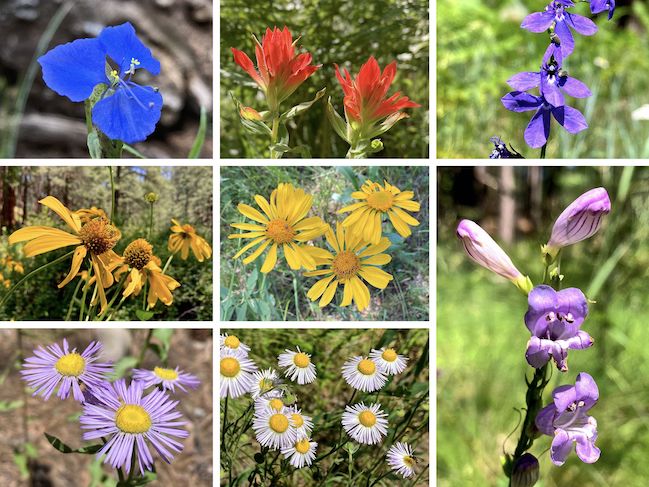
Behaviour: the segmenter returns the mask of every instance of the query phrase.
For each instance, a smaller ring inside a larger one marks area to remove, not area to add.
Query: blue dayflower
[[[60,95],[68,97],[72,102],[80,102],[88,99],[97,85],[103,84],[108,87],[92,110],[92,120],[94,125],[109,138],[130,144],[142,141],[155,130],[156,125],[160,118],[163,100],[158,90],[148,86],[142,86],[132,81],[137,69],[144,69],[154,75],[160,74],[160,63],[137,37],[134,27],[128,22],[121,25],[103,29],[98,38],[80,39],[56,47],[38,59],[43,71],[43,78],[48,87]]]

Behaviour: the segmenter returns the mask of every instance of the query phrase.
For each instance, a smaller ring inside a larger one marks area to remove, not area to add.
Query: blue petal
[[[140,64],[136,67],[145,69],[154,75],[160,74],[160,64],[158,60],[154,58],[151,52],[139,39],[132,24],[128,22],[117,26],[104,28],[98,38],[106,54],[120,66],[120,75],[129,69],[132,58],[137,59]]]
[[[114,94],[99,101],[94,107],[92,113],[93,122],[109,139],[118,140],[130,144],[142,141],[155,130],[156,125],[160,118],[163,101],[161,94],[150,87],[142,87],[130,82],[128,88],[120,85]]]
[[[83,101],[90,97],[95,86],[100,83],[106,83],[105,68],[105,56],[103,48],[97,39],[79,39],[69,43],[57,46],[38,59],[43,71],[43,78],[47,86],[60,95],[68,97],[73,102]]]

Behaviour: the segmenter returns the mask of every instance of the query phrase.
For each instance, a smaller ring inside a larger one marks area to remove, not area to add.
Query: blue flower
[[[109,138],[130,144],[142,141],[155,130],[156,125],[160,118],[163,99],[158,90],[148,86],[140,86],[132,80],[138,69],[144,69],[154,75],[160,74],[160,63],[137,37],[133,26],[128,22],[121,25],[103,29],[98,38],[90,39],[80,39],[56,47],[38,59],[43,71],[43,79],[49,88],[75,102],[85,101],[90,97],[97,85],[104,84],[106,89],[92,109],[92,120],[94,125]]]

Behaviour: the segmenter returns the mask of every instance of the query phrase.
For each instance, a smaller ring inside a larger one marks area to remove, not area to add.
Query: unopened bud
[[[240,114],[242,118],[249,120],[257,121],[261,121],[262,120],[262,116],[261,115],[258,111],[251,107],[242,107],[240,110]]]
[[[539,463],[535,456],[529,453],[525,453],[515,461],[513,468],[511,479],[511,487],[531,487],[535,485],[539,478]]]
[[[151,204],[155,203],[158,199],[158,194],[157,194],[153,192],[148,192],[144,197],[145,201],[146,201]]]

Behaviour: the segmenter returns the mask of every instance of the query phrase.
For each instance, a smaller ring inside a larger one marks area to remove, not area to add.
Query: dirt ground
[[[70,396],[65,402],[54,396],[44,402],[41,397],[31,397],[19,375],[20,353],[29,357],[36,346],[60,342],[65,336],[72,345],[82,350],[91,341],[100,338],[112,356],[127,354],[137,357],[147,334],[147,330],[111,330],[107,331],[85,330],[21,330],[21,341],[17,330],[3,329],[0,333],[0,455],[0,486],[5,487],[55,487],[88,486],[91,482],[89,467],[95,455],[64,454],[57,451],[48,443],[43,433],[48,432],[74,448],[82,446],[81,431],[77,418],[82,408]],[[213,410],[212,405],[212,330],[176,330],[172,339],[168,364],[194,374],[202,381],[201,386],[196,390],[176,395],[180,402],[177,408],[183,413],[190,436],[182,441],[184,449],[169,466],[153,453],[159,481],[149,485],[174,485],[211,486],[213,474],[212,461],[213,452],[212,435]],[[37,457],[29,463],[29,475],[21,478],[20,471],[14,460],[14,452],[21,450],[26,439],[37,449]],[[142,368],[152,368],[157,364],[155,354],[147,351]],[[110,466],[104,466],[104,472],[111,473]],[[13,405],[6,402],[21,401]]]

